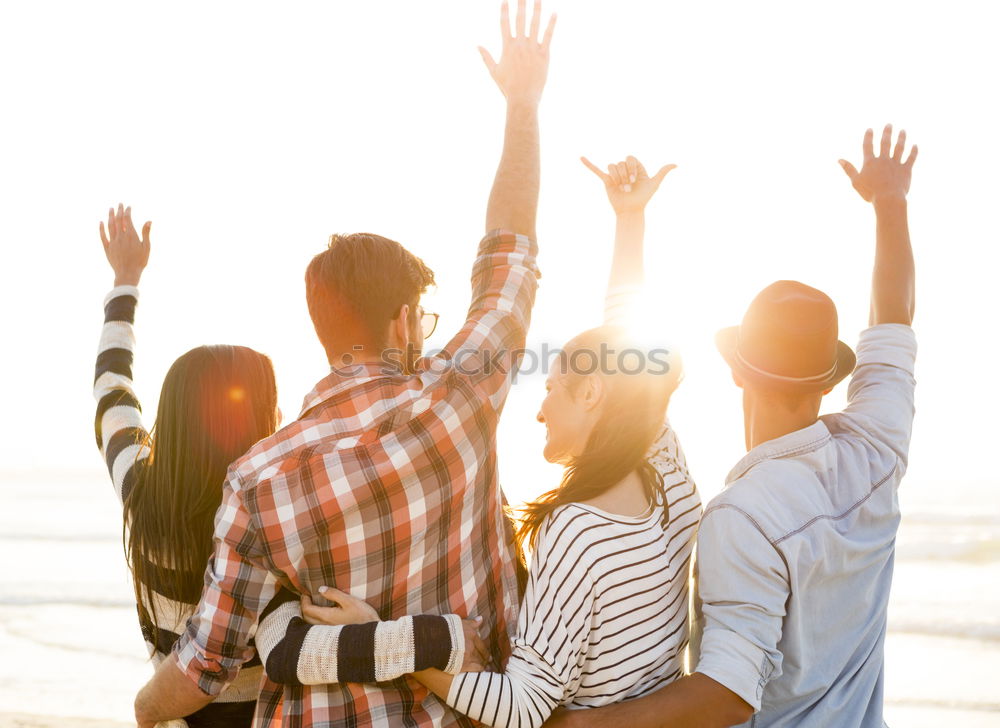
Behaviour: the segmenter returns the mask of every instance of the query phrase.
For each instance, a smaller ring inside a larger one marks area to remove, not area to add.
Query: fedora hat
[[[761,291],[751,303],[740,325],[720,330],[716,336],[716,346],[733,371],[743,382],[767,389],[806,393],[825,390],[833,387],[852,372],[856,363],[855,354],[849,346],[838,339],[838,318],[835,304],[825,293],[796,281],[777,281]]]

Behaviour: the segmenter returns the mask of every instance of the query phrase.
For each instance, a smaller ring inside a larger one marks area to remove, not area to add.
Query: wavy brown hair
[[[670,397],[680,381],[681,367],[679,358],[672,357],[665,372],[646,365],[639,371],[579,371],[573,363],[581,352],[594,357],[591,361],[602,362],[602,351],[633,351],[643,356],[646,363],[652,361],[648,351],[634,344],[625,328],[613,326],[602,326],[584,332],[570,341],[559,354],[560,386],[566,386],[574,397],[588,376],[602,376],[604,394],[599,417],[590,434],[583,452],[572,460],[566,468],[559,486],[517,509],[515,540],[520,554],[534,549],[540,528],[549,514],[564,504],[589,500],[602,494],[636,470],[641,477],[650,503],[663,505],[665,522],[667,518],[667,505],[661,476],[646,460],[646,455],[662,426]]]
[[[153,590],[184,603],[197,603],[201,593],[205,571],[213,546],[214,518],[222,498],[222,488],[229,465],[255,442],[274,433],[277,425],[277,398],[273,367],[269,357],[242,346],[201,346],[186,353],[174,362],[163,381],[155,424],[146,440],[151,452],[125,502],[124,550],[131,569],[141,626],[156,645],[157,617]]]

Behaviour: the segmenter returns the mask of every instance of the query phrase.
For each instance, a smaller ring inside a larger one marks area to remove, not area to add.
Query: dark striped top
[[[140,482],[149,455],[148,434],[142,423],[140,405],[134,391],[132,370],[135,339],[133,325],[139,290],[131,286],[120,286],[113,289],[105,299],[105,319],[98,350],[93,393],[98,403],[95,421],[96,440],[106,462],[115,492],[123,505],[132,489]],[[149,584],[158,622],[153,629],[143,628],[143,635],[155,664],[159,664],[171,651],[200,597],[201,588],[188,593],[176,593],[167,586],[169,567],[152,564],[153,583]],[[216,703],[245,703],[238,720],[226,724],[249,726],[263,673],[259,658],[247,663],[233,683],[216,698]],[[205,710],[209,714],[222,711],[209,706]],[[230,716],[235,708],[227,705],[225,712]],[[200,711],[191,720],[196,721],[202,716]]]

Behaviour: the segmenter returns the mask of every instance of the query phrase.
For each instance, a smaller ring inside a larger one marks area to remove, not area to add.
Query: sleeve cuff
[[[460,672],[463,665],[466,645],[465,644],[461,617],[454,614],[449,614],[444,617],[447,623],[450,639],[451,646],[449,659],[443,671],[449,674],[456,675]]]
[[[702,636],[700,660],[695,671],[708,677],[727,688],[753,707],[755,712],[760,710],[764,688],[771,677],[774,668],[764,651],[742,636],[730,630],[707,629]]]
[[[864,330],[860,335],[857,350],[857,366],[876,364],[890,365],[913,374],[917,347],[915,334],[911,327],[903,324],[880,324]]]
[[[116,298],[123,296],[129,295],[138,300],[139,296],[139,290],[136,286],[128,285],[121,285],[113,288],[106,296],[104,300],[105,306]]]
[[[179,669],[204,693],[213,697],[219,695],[227,684],[226,676],[221,670],[217,671],[206,667],[208,661],[198,650],[194,640],[186,639],[188,635],[182,635],[182,639],[178,641],[175,652]]]

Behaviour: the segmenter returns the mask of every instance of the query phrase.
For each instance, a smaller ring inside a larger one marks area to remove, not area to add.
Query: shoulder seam
[[[780,558],[786,569],[786,575],[790,575],[791,572],[787,561],[783,553],[777,546],[781,539],[773,540],[769,538],[759,523],[748,513],[739,507],[735,505],[727,503],[723,503],[714,506],[710,506],[704,513],[701,520],[703,524],[708,515],[714,511],[726,508],[734,510],[744,516],[773,548]]]
[[[843,519],[859,507],[865,502],[897,471],[899,464],[899,458],[897,457],[893,467],[880,479],[870,486],[869,493],[838,515],[830,515],[822,514],[814,517],[798,528],[789,532],[775,540],[775,545],[803,531],[820,520],[829,520],[834,521]]]

